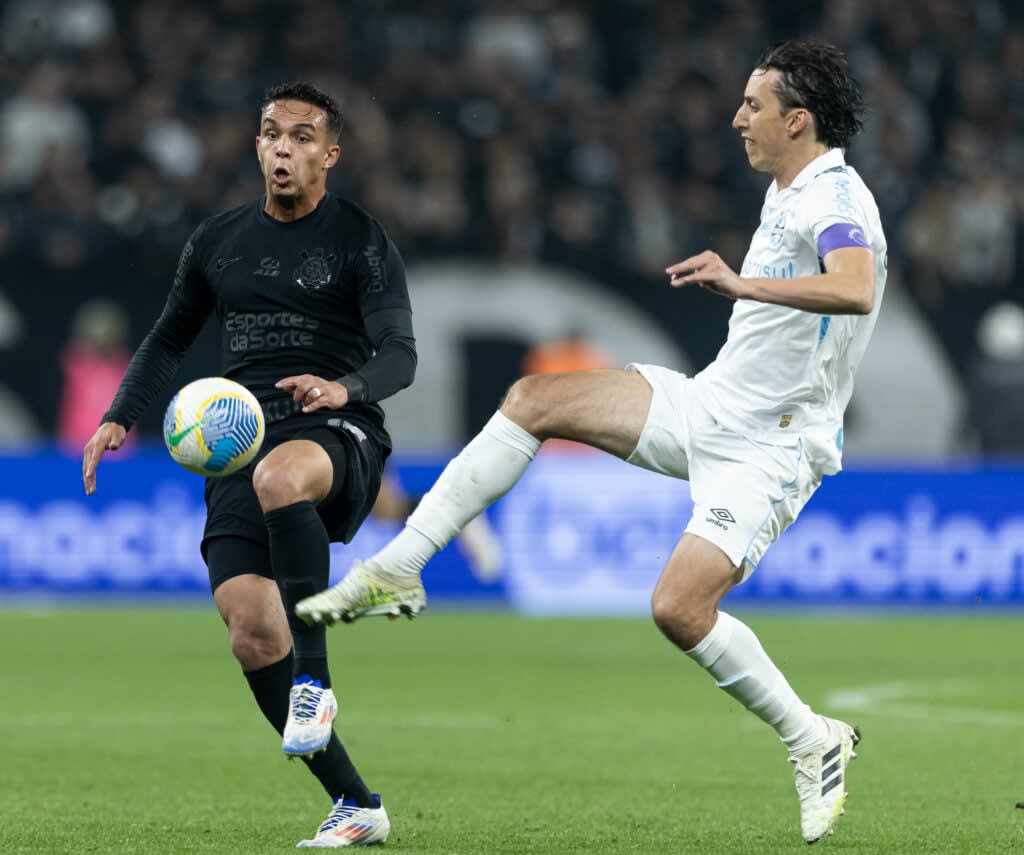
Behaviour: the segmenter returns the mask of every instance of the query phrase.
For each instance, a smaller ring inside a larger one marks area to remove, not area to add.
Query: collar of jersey
[[[843,150],[839,148],[832,148],[810,162],[798,174],[786,189],[791,190],[798,190],[808,183],[815,177],[823,172],[836,167],[845,165],[845,160]]]
[[[265,223],[280,228],[295,228],[316,221],[327,208],[327,202],[332,194],[327,190],[315,209],[308,214],[296,220],[286,221],[277,220],[265,211],[266,195],[261,195],[258,202],[258,217]]]

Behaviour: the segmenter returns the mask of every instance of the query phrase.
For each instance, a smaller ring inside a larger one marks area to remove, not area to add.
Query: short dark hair
[[[336,141],[340,138],[342,127],[342,119],[340,109],[336,101],[326,92],[307,82],[293,82],[274,86],[267,90],[260,108],[261,114],[271,102],[286,100],[293,100],[308,104],[322,109],[326,115],[327,121],[328,136]]]
[[[863,129],[864,100],[858,84],[849,72],[846,56],[837,46],[826,42],[793,40],[774,45],[766,50],[757,61],[756,69],[778,70],[781,76],[774,89],[784,109],[805,108],[814,116],[817,138],[831,148],[845,148],[853,137]]]

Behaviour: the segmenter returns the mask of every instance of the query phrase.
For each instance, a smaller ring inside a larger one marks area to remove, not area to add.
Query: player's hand
[[[119,424],[111,422],[105,422],[100,426],[86,445],[83,452],[83,464],[82,468],[83,482],[86,495],[92,495],[96,488],[96,480],[95,475],[97,467],[103,454],[107,450],[118,450],[124,442],[127,433],[124,427]]]
[[[310,413],[323,408],[336,409],[344,407],[348,401],[348,391],[346,387],[336,382],[323,379],[314,375],[306,374],[284,378],[275,384],[276,388],[282,389],[291,393],[293,400],[303,404],[302,412]]]
[[[747,295],[744,280],[739,276],[714,252],[708,250],[666,268],[666,272],[670,277],[670,286],[681,287],[691,284],[697,284],[702,287],[732,299],[738,299]]]

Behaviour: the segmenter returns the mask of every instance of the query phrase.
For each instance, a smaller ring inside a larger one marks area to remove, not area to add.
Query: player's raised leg
[[[357,562],[342,582],[327,591],[299,602],[296,613],[309,622],[351,621],[366,615],[405,613],[413,617],[425,604],[419,574],[426,562],[484,509],[507,492],[517,482],[546,438],[574,439],[625,459],[634,451],[647,418],[652,395],[650,385],[639,373],[623,370],[598,370],[524,377],[512,385],[501,406],[477,436],[452,460],[409,518],[403,531],[368,561]]]
[[[845,770],[858,738],[848,724],[819,716],[800,699],[747,625],[717,608],[721,597],[744,577],[742,572],[718,546],[689,532],[678,542],[652,596],[652,610],[655,622],[668,639],[714,676],[717,685],[775,730],[786,747],[795,769],[795,781],[800,803],[802,835],[809,844],[831,832],[846,799]]]
[[[335,474],[333,464],[325,449],[314,441],[299,439],[286,442],[271,451],[257,466],[253,474],[253,486],[263,512],[269,536],[270,558],[289,620],[295,652],[295,673],[290,695],[289,713],[283,736],[282,746],[285,753],[291,755],[311,755],[325,748],[330,740],[337,704],[331,685],[324,628],[309,625],[295,618],[293,612],[296,602],[326,587],[330,567],[329,536],[315,506],[331,492]]]

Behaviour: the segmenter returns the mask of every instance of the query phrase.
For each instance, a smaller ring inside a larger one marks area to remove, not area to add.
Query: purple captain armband
[[[825,229],[817,239],[818,258],[824,259],[828,253],[841,248],[855,247],[870,248],[869,244],[862,228],[852,223],[836,223]]]

